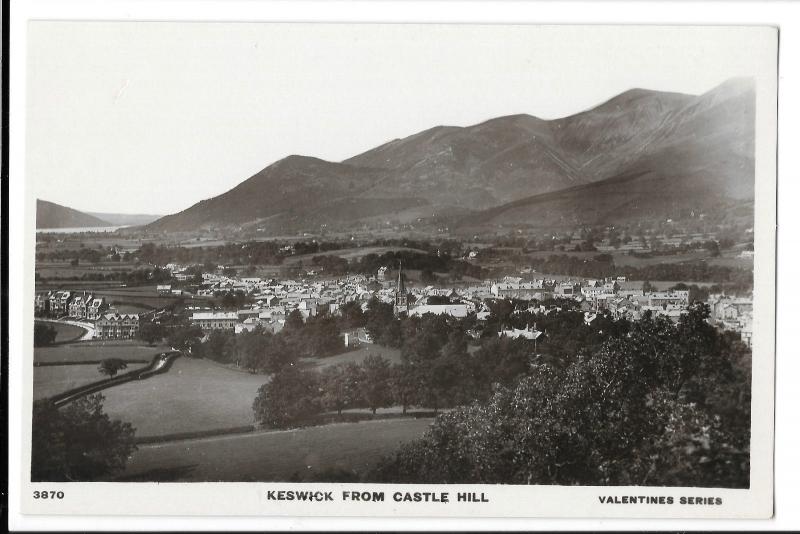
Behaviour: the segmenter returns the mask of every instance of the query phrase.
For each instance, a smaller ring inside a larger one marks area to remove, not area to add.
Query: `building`
[[[59,290],[51,294],[50,299],[50,313],[55,316],[59,316],[66,315],[68,312],[69,303],[72,295],[70,291]]]
[[[87,318],[87,312],[89,304],[93,301],[93,297],[90,293],[88,296],[84,290],[83,295],[77,295],[69,302],[69,316],[75,318],[83,319]]]
[[[199,326],[204,330],[234,330],[238,321],[238,316],[237,312],[223,312],[215,311],[213,312],[197,312],[192,314],[192,324]]]
[[[136,314],[128,314],[110,313],[102,316],[95,322],[95,338],[100,339],[129,339],[137,336],[139,329],[139,316]]]
[[[511,328],[513,329],[502,330],[498,332],[498,337],[508,337],[514,339],[522,338],[530,340],[538,340],[544,332],[539,331],[534,327],[533,329],[529,328],[521,329]]]
[[[40,314],[46,313],[50,311],[50,297],[52,292],[48,291],[49,292],[40,292],[35,295],[35,301],[34,305],[35,309],[35,313]]]
[[[103,296],[98,298],[93,298],[87,307],[86,315],[86,319],[91,321],[95,321],[99,319],[108,306]]]
[[[405,279],[402,269],[402,263],[400,263],[399,267],[397,284],[395,292],[393,309],[395,317],[403,313],[408,313],[408,297],[404,281]]]
[[[446,315],[457,318],[462,318],[468,316],[471,307],[466,304],[452,304],[432,305],[426,304],[411,308],[408,312],[409,317],[416,316],[422,316],[427,314],[442,315]]]
[[[388,270],[389,269],[385,266],[381,266],[377,271],[377,281],[382,282],[386,280],[386,274]]]
[[[171,293],[171,285],[167,284],[163,285],[157,285],[156,289],[158,294],[164,296],[169,296]]]

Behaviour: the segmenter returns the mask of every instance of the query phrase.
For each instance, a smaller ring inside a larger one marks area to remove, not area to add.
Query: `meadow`
[[[137,437],[145,437],[233,428],[249,425],[254,422],[252,404],[259,387],[268,381],[268,377],[235,370],[207,360],[179,357],[168,372],[137,382],[131,382],[105,390],[104,410],[112,418],[132,423],[136,430]]]
[[[66,391],[73,388],[103,379],[108,377],[99,373],[97,364],[85,364],[83,365],[54,365],[34,367],[33,388],[33,398],[38,399],[52,396]],[[145,366],[147,363],[129,363],[127,368],[121,372],[131,371]]]
[[[147,346],[139,341],[96,340],[84,342],[44,347],[34,347],[34,363],[42,362],[49,363],[57,362],[70,363],[86,361],[96,362],[108,358],[119,358],[125,360],[145,360],[149,361],[157,354],[170,348],[166,346]]]
[[[374,466],[383,456],[391,454],[402,443],[420,437],[432,422],[431,418],[363,421],[356,423],[341,423],[283,431],[267,431],[146,445],[141,445],[131,458],[125,471],[114,480],[123,481],[273,481],[312,480],[330,470],[340,470],[364,472]]]

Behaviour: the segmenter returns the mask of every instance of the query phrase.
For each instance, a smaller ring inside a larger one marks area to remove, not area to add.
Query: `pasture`
[[[76,343],[45,347],[34,347],[34,362],[43,362],[47,363],[62,362],[66,363],[88,361],[94,362],[109,358],[119,358],[125,360],[150,360],[157,354],[170,348],[165,346],[146,346],[142,342],[109,340],[102,341],[98,340]]]
[[[341,423],[283,431],[270,431],[231,435],[140,446],[132,456],[124,473],[115,479],[121,481],[267,481],[313,480],[329,470],[353,470],[362,473],[373,467],[383,456],[391,454],[400,444],[420,437],[432,422],[431,418],[421,419],[401,419],[363,421],[356,423]]]
[[[55,365],[34,367],[33,390],[33,398],[38,399],[52,396],[66,391],[73,388],[106,378],[108,377],[100,374],[98,370],[98,364],[87,364],[83,365]],[[147,363],[129,363],[127,368],[121,372],[131,371],[145,366]]]
[[[208,360],[179,357],[168,372],[139,382],[130,382],[104,391],[105,401],[104,410],[112,418],[132,423],[136,430],[137,437],[156,436],[245,426],[254,423],[252,407],[258,388],[268,381],[267,377],[227,368]]]

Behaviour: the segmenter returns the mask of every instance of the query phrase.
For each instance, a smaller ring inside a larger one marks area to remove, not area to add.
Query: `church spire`
[[[395,293],[394,306],[393,308],[395,316],[408,312],[408,298],[405,286],[403,273],[402,270],[402,261],[400,261],[398,272],[397,286]]]
[[[399,263],[398,277],[397,286],[397,293],[402,295],[406,293],[403,275],[402,270],[402,260],[400,260]]]

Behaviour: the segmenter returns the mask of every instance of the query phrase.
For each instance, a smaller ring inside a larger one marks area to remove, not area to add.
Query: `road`
[[[50,399],[56,406],[60,407],[81,397],[132,381],[146,379],[152,376],[168,371],[174,359],[181,355],[179,351],[170,351],[161,353],[155,356],[149,365],[143,368],[134,370],[116,377],[93,382],[73,389],[54,396]]]

